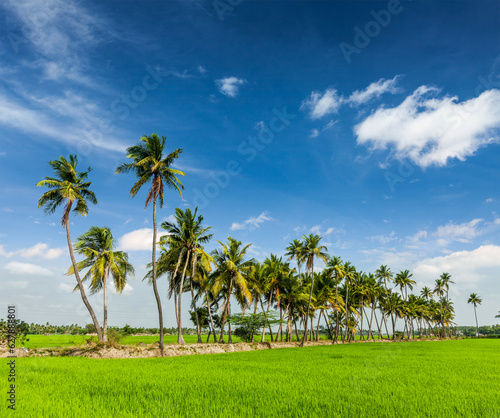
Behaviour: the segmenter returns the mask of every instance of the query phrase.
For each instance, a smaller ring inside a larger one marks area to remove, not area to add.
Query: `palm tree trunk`
[[[233,278],[231,277],[230,285],[228,290],[228,294],[225,303],[223,311],[223,316],[221,328],[220,342],[224,344],[223,338],[224,328],[227,316],[230,311],[229,305],[230,303],[230,299],[232,292]],[[227,342],[231,343],[231,332],[229,327],[229,341]]]
[[[174,296],[175,306],[175,311],[177,325],[179,322],[178,304],[177,293],[177,289],[175,281],[182,257],[182,251],[180,251],[179,254],[178,261],[176,265],[176,267],[172,276],[171,282],[172,284]]]
[[[476,323],[476,337],[479,338],[479,330],[478,326],[477,313],[476,305],[474,302],[474,308]]]
[[[258,301],[256,296],[255,300],[254,315],[254,316],[256,315],[258,307]],[[251,340],[251,342],[254,342],[254,329],[252,329]]]
[[[319,341],[319,326],[323,311],[324,310],[320,310],[320,315],[319,313],[318,320],[316,330],[316,341]]]
[[[307,324],[309,316],[310,311],[310,307],[312,298],[314,281],[314,275],[313,270],[314,272],[313,265],[313,261],[312,261],[310,270],[311,282],[311,288],[310,292],[308,305],[306,317],[304,323],[305,328],[304,332],[304,336],[302,341],[299,347],[303,347],[306,339],[307,333]]]
[[[192,306],[194,310],[197,330],[197,334],[198,338],[197,343],[202,343],[201,336],[201,330],[199,322],[198,314],[194,296],[193,283],[192,278],[191,278],[190,282],[190,287],[192,299]]]
[[[196,247],[194,250],[194,254],[192,267],[191,288],[191,289],[193,308],[195,312],[195,317],[197,329],[198,339],[198,343],[202,343],[201,334],[201,329],[198,316],[194,295],[193,284],[193,280],[195,279],[196,275],[197,256]]]
[[[82,282],[77,268],[77,264],[74,255],[71,239],[69,225],[69,219],[67,216],[65,220],[65,225],[68,245],[70,256],[72,263],[74,272],[79,288],[82,300],[84,303],[92,319],[97,335],[99,341],[102,342],[103,338],[99,323],[95,314],[86,296]]]
[[[164,337],[163,320],[161,300],[158,292],[156,280],[157,271],[156,256],[157,227],[156,211],[157,203],[157,196],[155,196],[153,200],[153,234],[152,257],[152,279],[153,289],[157,305],[159,318],[160,348],[163,357],[164,345]]]
[[[266,325],[264,324],[261,336],[261,342],[263,343],[265,341],[265,337]],[[262,312],[266,312],[265,311],[262,300],[259,296],[259,302],[260,300]]]
[[[363,328],[363,294],[361,298],[360,311],[361,318],[360,324],[361,328],[360,329],[360,340],[364,341]]]
[[[348,307],[348,297],[349,285],[346,280],[346,294],[345,305],[346,309],[345,313],[346,319],[346,327],[344,339],[347,339],[348,327],[349,314]]]
[[[104,299],[103,304],[104,315],[103,322],[103,341],[107,343],[107,289],[107,279],[109,275],[109,265],[108,265],[105,270],[105,271],[103,279],[103,295]]]
[[[267,316],[269,312],[270,307],[272,303],[272,298],[273,294],[272,290],[270,293],[268,305],[266,312],[266,318],[265,323],[263,328],[261,342],[264,342],[265,340],[265,331],[267,324]],[[271,327],[269,327],[270,332],[271,342],[273,341],[273,336]]]
[[[178,344],[185,344],[182,334],[181,308],[181,301],[183,290],[184,281],[187,267],[189,262],[189,259],[191,254],[191,250],[188,250],[186,256],[186,260],[183,271],[179,290],[178,303]]]
[[[207,301],[207,306],[210,319],[211,325],[213,332],[214,338],[214,342],[217,343],[217,340],[215,328],[212,315],[211,313],[210,302],[208,295],[208,291],[206,290],[205,289],[205,293]]]

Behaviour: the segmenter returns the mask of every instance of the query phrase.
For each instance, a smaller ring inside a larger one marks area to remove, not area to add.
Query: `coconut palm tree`
[[[445,337],[444,314],[444,297],[443,297],[446,291],[446,286],[441,277],[440,279],[436,279],[435,283],[434,294],[437,294],[440,298],[440,304],[441,308],[440,311],[440,321],[442,328],[441,333],[443,338],[444,337]]]
[[[203,257],[210,263],[211,257],[204,250],[202,244],[208,243],[214,234],[207,234],[211,227],[202,227],[203,218],[202,214],[197,216],[197,207],[193,213],[189,207],[185,212],[178,207],[175,212],[175,223],[166,221],[161,224],[161,228],[169,234],[161,238],[160,243],[169,245],[169,250],[174,254],[173,258],[177,257],[178,261],[173,274],[174,281],[179,269],[182,258],[184,258],[184,264],[180,284],[180,290],[178,294],[178,300],[176,304],[176,315],[178,324],[178,344],[185,344],[182,334],[181,313],[181,301],[185,277],[189,265],[191,264],[191,293],[194,304],[194,296],[192,283],[196,276],[196,271],[197,261],[199,257]],[[198,332],[198,342],[201,343],[201,336]],[[197,312],[195,308],[195,316],[197,319]],[[197,328],[199,331],[199,325],[197,320]]]
[[[394,279],[394,275],[392,271],[385,265],[381,265],[379,269],[376,270],[375,275],[375,276],[379,282],[380,283],[384,285],[385,293],[387,293],[388,289],[387,284],[393,281]],[[389,338],[389,334],[387,324],[387,318],[385,312],[386,311],[382,311],[382,315],[386,330],[387,336],[387,338]],[[394,318],[392,318],[392,319],[394,323]]]
[[[308,306],[307,309],[307,313],[305,319],[305,326],[304,335],[300,346],[303,347],[307,336],[307,324],[309,317],[310,309],[314,286],[314,277],[313,273],[314,267],[314,257],[318,258],[326,264],[328,261],[327,247],[318,244],[323,238],[316,234],[310,234],[307,236],[303,236],[304,243],[303,258],[306,263],[306,266],[309,271],[309,273],[311,280],[311,286]]]
[[[476,324],[476,331],[477,329],[476,335],[478,338],[479,334],[479,330],[477,316],[477,305],[479,305],[482,303],[482,299],[475,293],[471,293],[469,297],[468,302],[469,304],[472,303],[474,307],[475,316]]]
[[[54,173],[55,177],[46,177],[35,185],[38,187],[42,187],[46,186],[50,189],[42,195],[38,202],[38,208],[45,207],[45,214],[53,214],[60,205],[65,204],[61,225],[65,227],[68,247],[73,268],[82,299],[91,317],[96,330],[99,341],[102,341],[102,333],[96,316],[86,296],[84,288],[78,271],[71,241],[69,222],[69,217],[71,210],[76,215],[86,216],[88,213],[88,208],[87,201],[93,204],[97,204],[97,200],[94,193],[88,189],[92,182],[85,181],[91,168],[84,172],[77,171],[78,160],[76,155],[69,155],[68,161],[61,155],[58,160],[48,162]]]
[[[299,281],[300,279],[301,273],[300,269],[302,264],[304,261],[304,243],[298,239],[294,239],[289,245],[286,249],[285,257],[289,257],[287,261],[291,261],[294,258],[297,264],[298,274]]]
[[[329,272],[333,275],[333,279],[335,283],[335,307],[335,320],[336,324],[335,331],[335,335],[333,341],[334,344],[338,339],[339,327],[339,314],[341,303],[339,303],[338,287],[344,275],[344,264],[339,256],[332,256],[329,260],[326,267]]]
[[[156,219],[157,201],[160,203],[160,208],[163,207],[164,199],[164,191],[165,187],[177,190],[182,198],[182,191],[184,187],[177,176],[185,176],[184,172],[171,168],[172,165],[182,152],[182,149],[177,149],[165,156],[164,154],[166,137],[153,134],[150,136],[142,136],[139,143],[127,149],[127,158],[131,159],[132,163],[124,163],[117,167],[116,173],[126,173],[131,171],[135,173],[139,180],[131,187],[130,196],[135,197],[141,188],[147,183],[151,182],[151,186],[146,197],[145,208],[153,201],[153,225],[152,260],[152,284],[158,310],[160,334],[160,349],[163,353],[164,343],[164,336],[163,319],[161,301],[156,284],[157,276],[156,256],[157,234],[157,223]]]
[[[219,292],[224,291],[224,303],[222,308],[221,331],[219,342],[223,342],[224,328],[227,317],[231,314],[230,307],[230,298],[235,288],[245,295],[246,299],[251,303],[252,297],[249,287],[248,277],[253,267],[254,260],[245,260],[246,253],[251,244],[243,246],[241,242],[229,236],[227,245],[219,241],[222,249],[215,250],[211,253],[217,270],[214,272],[213,289],[214,296],[220,293]],[[231,327],[229,323],[229,337],[228,342],[232,343]]]
[[[80,272],[85,269],[89,268],[81,282],[90,281],[90,286],[91,294],[95,294],[102,289],[104,298],[103,341],[107,342],[107,280],[111,272],[116,292],[120,293],[124,290],[128,277],[134,273],[134,268],[128,261],[128,254],[122,251],[113,251],[115,247],[115,243],[110,229],[106,227],[99,227],[93,226],[85,233],[78,237],[75,247],[77,253],[87,258],[77,264],[77,268]],[[74,269],[72,265],[68,271],[67,275],[74,274]],[[74,290],[80,289],[78,283]]]

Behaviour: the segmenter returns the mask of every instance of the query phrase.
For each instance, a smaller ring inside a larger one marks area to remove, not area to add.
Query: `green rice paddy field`
[[[500,340],[459,340],[455,341],[352,344],[280,349],[221,354],[149,359],[91,359],[75,357],[17,358],[17,409],[15,413],[4,408],[0,416],[45,417],[226,417],[333,417],[500,417]],[[2,393],[5,387],[6,377],[2,381]],[[2,359],[4,371],[6,359]]]

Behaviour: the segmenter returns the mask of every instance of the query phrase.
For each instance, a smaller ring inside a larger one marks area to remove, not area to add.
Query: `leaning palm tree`
[[[47,186],[50,190],[44,193],[38,202],[38,207],[45,207],[45,214],[53,214],[60,205],[65,204],[61,225],[66,229],[67,242],[72,263],[75,275],[82,299],[91,317],[96,330],[99,341],[102,341],[102,333],[96,316],[86,296],[84,288],[78,271],[71,241],[69,222],[69,216],[71,211],[82,216],[86,216],[88,212],[87,200],[93,204],[97,204],[97,200],[94,193],[88,189],[92,183],[85,181],[91,168],[84,172],[77,171],[78,160],[76,155],[69,155],[69,161],[60,155],[59,160],[49,161],[49,164],[54,171],[55,177],[46,177],[35,185],[41,187]]]
[[[482,302],[482,300],[477,294],[473,293],[469,296],[468,303],[472,303],[474,307],[475,316],[476,324],[476,330],[477,330],[476,334],[477,338],[479,336],[479,332],[477,316],[477,305],[480,305]]]
[[[307,312],[305,318],[305,326],[304,335],[300,346],[303,347],[307,336],[307,324],[309,317],[310,309],[314,286],[314,277],[313,273],[314,267],[314,257],[318,258],[326,264],[328,261],[327,247],[318,244],[323,238],[316,234],[310,234],[307,236],[303,235],[304,243],[303,258],[306,263],[306,266],[309,271],[309,273],[311,280],[311,286],[308,306],[307,307]]]
[[[164,201],[163,199],[165,187],[174,189],[178,191],[182,198],[182,191],[184,188],[178,177],[186,175],[182,171],[171,168],[172,165],[182,152],[182,149],[176,149],[168,155],[164,155],[166,137],[160,138],[156,133],[149,136],[144,136],[140,138],[140,143],[131,147],[127,148],[127,158],[131,159],[132,163],[124,163],[117,167],[116,173],[126,173],[131,171],[135,173],[139,180],[131,187],[130,196],[135,197],[144,184],[151,182],[152,184],[146,197],[145,208],[153,201],[153,232],[152,255],[152,283],[155,297],[158,309],[160,333],[160,349],[163,353],[164,342],[163,333],[163,319],[161,302],[157,287],[156,263],[157,225],[156,216],[157,200],[162,208]]]
[[[128,254],[122,251],[113,251],[115,244],[113,237],[109,228],[105,227],[94,227],[90,228],[87,232],[79,236],[75,245],[76,252],[87,258],[76,264],[79,271],[89,268],[81,282],[90,281],[90,286],[91,294],[95,294],[102,289],[104,298],[103,305],[104,312],[103,325],[103,341],[107,342],[107,280],[111,272],[114,285],[117,293],[121,293],[125,287],[128,277],[134,273],[134,268],[128,261]],[[68,271],[67,275],[74,274],[74,269],[72,265]],[[79,285],[76,285],[75,290],[79,289]]]

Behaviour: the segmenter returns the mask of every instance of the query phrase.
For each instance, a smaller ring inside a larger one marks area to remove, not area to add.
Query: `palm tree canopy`
[[[88,189],[92,183],[85,181],[91,169],[90,167],[84,172],[77,171],[78,160],[76,155],[70,155],[67,161],[62,155],[56,160],[48,162],[54,172],[54,177],[46,177],[35,185],[39,187],[47,186],[50,190],[44,193],[38,201],[38,207],[45,207],[44,212],[51,215],[61,205],[66,202],[66,206],[60,224],[65,225],[69,218],[69,214],[72,209],[74,202],[77,202],[72,212],[84,216],[88,214],[87,200],[93,204],[97,204],[97,200],[94,193]]]
[[[304,259],[306,263],[308,269],[311,269],[314,261],[314,257],[316,257],[323,261],[326,265],[329,257],[327,253],[328,250],[326,246],[319,245],[320,240],[323,238],[316,234],[303,235],[304,243]]]
[[[75,247],[76,252],[87,258],[76,264],[79,271],[89,268],[82,281],[91,281],[90,287],[92,295],[102,289],[104,283],[104,279],[108,271],[111,273],[117,293],[121,293],[125,287],[128,277],[134,273],[134,269],[128,260],[128,254],[122,251],[113,251],[115,247],[115,243],[110,229],[106,227],[99,227],[93,226],[85,233],[78,237]],[[68,269],[67,276],[74,273],[73,265]],[[77,285],[74,290],[78,290],[79,286]]]
[[[229,236],[227,245],[219,241],[222,248],[221,250],[213,250],[212,255],[217,269],[214,273],[213,293],[217,295],[224,286],[228,288],[231,281],[233,281],[236,288],[251,302],[252,298],[247,279],[254,265],[254,260],[245,260],[246,253],[251,244],[243,246],[241,242]]]
[[[130,194],[133,198],[145,183],[152,181],[152,186],[148,193],[145,205],[146,208],[152,200],[158,199],[162,208],[163,204],[163,192],[165,187],[176,189],[182,197],[182,191],[184,187],[177,176],[183,176],[186,174],[181,171],[170,167],[182,152],[182,149],[176,149],[165,157],[164,153],[166,137],[153,134],[150,136],[144,136],[140,138],[140,143],[131,147],[127,148],[127,158],[131,159],[132,163],[123,163],[117,168],[116,173],[133,171],[139,179],[131,189]]]
[[[479,305],[482,303],[482,299],[475,293],[471,293],[468,300],[468,303],[472,303],[475,306]]]

